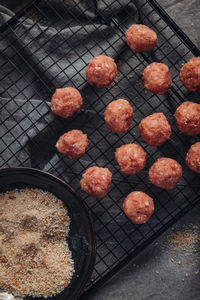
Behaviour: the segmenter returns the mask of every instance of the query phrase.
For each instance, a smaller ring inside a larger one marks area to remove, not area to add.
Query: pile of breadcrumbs
[[[70,223],[70,219],[67,215],[67,209],[63,204],[63,202],[50,193],[35,189],[22,189],[20,190],[15,190],[0,195],[0,288],[16,296],[25,297],[25,296],[42,297],[48,297],[59,293],[70,283],[74,270],[74,264],[66,240],[68,234]]]

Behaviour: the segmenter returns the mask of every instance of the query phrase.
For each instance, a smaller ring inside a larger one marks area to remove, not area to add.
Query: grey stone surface
[[[200,277],[200,258],[199,243],[196,243],[191,255],[184,254],[180,251],[176,251],[175,253],[171,254],[171,247],[168,241],[168,237],[172,235],[172,230],[185,231],[185,227],[197,225],[199,227],[199,211],[200,207],[199,205],[186,215],[174,226],[167,231],[151,245],[147,248],[101,288],[91,295],[87,300],[110,300],[114,299],[121,300],[190,300],[200,300],[200,287],[199,283]],[[194,230],[199,235],[199,228]]]
[[[196,46],[200,47],[200,32],[199,28],[200,8],[200,1],[196,0],[169,0],[165,1],[161,0],[156,1],[162,6],[171,17],[180,27],[196,45]]]

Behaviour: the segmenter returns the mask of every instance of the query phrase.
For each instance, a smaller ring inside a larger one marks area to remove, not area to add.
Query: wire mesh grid
[[[178,105],[185,100],[195,101],[199,97],[199,93],[188,93],[180,82],[178,76],[181,66],[193,56],[193,50],[198,51],[194,46],[189,47],[169,25],[165,15],[160,15],[159,7],[155,1],[148,0],[136,1],[110,1],[109,4],[103,1],[73,1],[67,1],[58,9],[53,2],[45,0],[31,2],[31,6],[23,11],[20,18],[13,16],[12,21],[1,27],[1,69],[0,73],[1,119],[1,146],[0,167],[29,166],[47,171],[69,182],[81,195],[92,214],[96,233],[97,252],[95,267],[91,278],[85,290],[88,290],[102,282],[111,275],[126,261],[154,239],[173,222],[196,204],[200,193],[199,185],[200,178],[186,168],[184,161],[186,153],[191,144],[197,141],[197,137],[187,137],[179,133],[174,123],[173,115]],[[176,189],[168,191],[159,189],[151,185],[148,179],[148,170],[156,158],[164,156],[174,158],[183,166],[183,176]],[[165,113],[172,127],[173,133],[169,141],[159,148],[146,145],[139,136],[138,125],[142,118],[156,111]],[[111,55],[116,60],[119,72],[114,82],[108,88],[100,89],[89,86],[85,78],[85,68],[91,58],[99,54]],[[126,195],[133,190],[142,190],[152,196],[155,202],[156,212],[148,223],[140,226],[134,224],[126,218],[122,211],[122,204]],[[133,106],[134,112],[133,126],[128,132],[121,134],[113,134],[105,125],[103,114],[107,104],[118,97],[129,100]],[[87,196],[80,190],[80,178],[85,169],[93,165],[109,168],[113,175],[112,184],[108,194],[104,199],[97,200]],[[66,120],[54,116],[50,109],[50,101],[55,88],[66,86],[78,87],[83,97],[84,103],[82,109],[71,118]],[[139,143],[147,153],[147,161],[145,169],[140,174],[128,176],[121,174],[114,158],[114,150],[124,143]],[[145,91],[141,78],[143,69],[152,61],[161,61],[169,66],[173,81],[173,86],[167,94],[159,96]],[[150,53],[135,54],[126,45],[124,35],[126,29],[133,23],[145,23],[157,32],[159,40],[158,46]],[[87,153],[77,161],[71,161],[55,151],[55,144],[59,136],[70,129],[82,129],[89,137],[89,147]]]

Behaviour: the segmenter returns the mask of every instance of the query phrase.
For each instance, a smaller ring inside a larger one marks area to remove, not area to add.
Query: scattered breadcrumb
[[[200,235],[199,228],[197,225],[187,224],[189,225],[184,225],[182,229],[173,229],[171,233],[167,238],[167,242],[162,246],[163,251],[169,251],[170,255],[171,262],[182,268],[186,268],[190,264],[194,267],[194,263],[198,260],[199,261],[200,256],[200,252],[198,251],[199,247],[198,245],[200,240]],[[200,270],[198,270],[193,273],[198,275],[199,271]],[[185,273],[185,277],[187,277],[190,275],[187,273]]]
[[[69,285],[71,279],[74,271],[74,265],[69,248],[66,242],[66,237],[68,234],[70,223],[70,219],[64,206],[62,201],[57,199],[53,194],[36,189],[22,189],[12,191],[4,194],[0,194],[0,288],[16,296],[25,297],[25,296],[42,297],[48,297],[57,294]]]
[[[197,229],[193,227],[192,229],[191,229],[186,229],[183,231],[178,231],[175,229],[173,230],[171,235],[169,236],[168,237],[168,243],[173,247],[172,251],[176,252],[177,251],[183,251],[187,253],[188,254],[192,254],[195,249],[196,244],[200,239],[199,233],[193,229]]]

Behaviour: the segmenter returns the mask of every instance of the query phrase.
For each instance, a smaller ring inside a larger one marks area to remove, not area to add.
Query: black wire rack
[[[0,167],[29,166],[45,170],[69,182],[81,195],[93,216],[96,234],[97,252],[95,267],[82,298],[107,280],[183,215],[197,204],[200,193],[200,177],[187,169],[184,162],[186,153],[192,143],[197,142],[197,137],[187,137],[179,133],[175,125],[173,115],[178,105],[185,100],[196,101],[200,95],[196,93],[188,93],[178,78],[180,67],[193,56],[199,56],[200,52],[195,46],[154,0],[122,1],[64,1],[58,8],[52,0],[35,0],[1,26],[0,94],[1,98],[1,127]],[[164,156],[174,158],[183,166],[183,176],[176,189],[168,191],[159,189],[151,185],[148,179],[148,169],[157,158]],[[165,113],[173,129],[173,133],[169,141],[160,147],[150,147],[143,142],[139,134],[138,125],[141,119],[157,110]],[[99,53],[112,56],[116,60],[119,72],[113,84],[103,89],[98,89],[88,85],[85,78],[85,69],[90,59]],[[142,190],[154,198],[156,210],[149,223],[142,225],[135,225],[125,217],[122,211],[122,204],[126,195],[133,190]],[[125,98],[132,103],[134,111],[134,120],[132,128],[126,133],[120,134],[111,133],[105,125],[103,115],[106,105],[116,98]],[[105,199],[97,200],[87,196],[80,190],[80,178],[85,169],[93,165],[110,168],[113,175],[112,185]],[[50,109],[51,96],[56,88],[66,86],[75,86],[81,91],[84,101],[81,111],[68,120],[53,116]],[[137,175],[126,176],[120,173],[114,158],[114,150],[122,144],[135,142],[143,146],[147,154],[147,163],[145,169]],[[152,61],[161,61],[169,66],[173,81],[173,86],[166,95],[153,95],[145,90],[142,81],[142,71]],[[87,153],[79,161],[72,162],[55,151],[55,144],[60,135],[73,128],[81,129],[88,134],[89,146]],[[132,23],[143,23],[154,29],[158,35],[159,42],[155,49],[147,53],[135,54],[126,46],[124,33]]]

